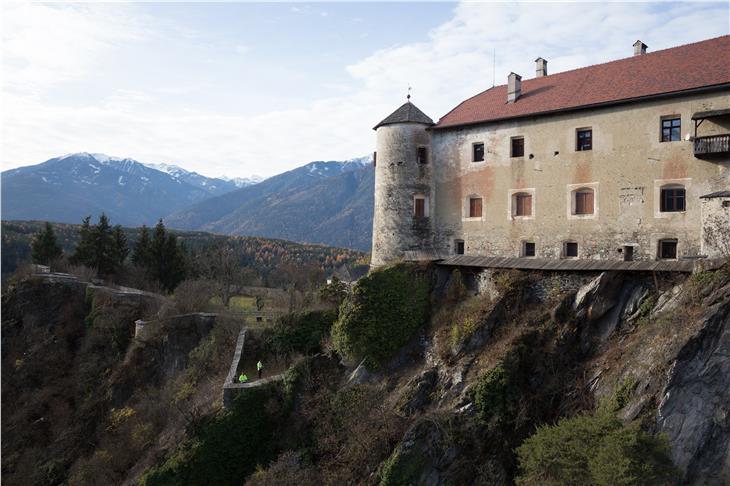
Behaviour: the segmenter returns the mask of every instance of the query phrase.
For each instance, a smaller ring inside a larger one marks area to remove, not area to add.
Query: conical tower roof
[[[390,115],[384,119],[373,128],[375,130],[380,127],[386,125],[400,123],[417,123],[429,125],[434,125],[433,120],[424,113],[411,102],[407,101]]]

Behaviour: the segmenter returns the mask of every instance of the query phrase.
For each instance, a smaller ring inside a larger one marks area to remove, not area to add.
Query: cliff
[[[336,313],[300,314],[261,331],[257,352],[266,364],[289,352],[301,356],[281,380],[245,389],[225,410],[221,408],[222,387],[233,356],[240,323],[202,315],[179,316],[158,296],[93,286],[70,279],[35,278],[17,283],[3,296],[3,480],[9,484],[98,484],[99,478],[114,484],[166,485],[171,484],[419,484],[726,484],[730,478],[730,424],[727,420],[730,384],[730,268],[696,274],[488,272],[470,275],[440,268],[399,265],[376,272],[360,281],[341,307],[330,338],[321,339]],[[149,321],[143,337],[133,338],[136,319]]]

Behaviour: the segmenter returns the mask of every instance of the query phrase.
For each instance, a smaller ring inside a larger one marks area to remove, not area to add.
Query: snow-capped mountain
[[[147,166],[168,174],[176,179],[207,191],[213,195],[220,195],[235,189],[260,182],[263,178],[255,176],[250,178],[237,178],[219,177],[215,178],[204,176],[196,172],[186,170],[176,165],[163,163],[153,164],[147,164]]]
[[[62,222],[78,222],[87,215],[95,216],[105,211],[115,223],[129,225],[150,224],[176,210],[235,189],[236,185],[230,182],[206,177],[180,169],[172,173],[148,166],[130,158],[122,158],[82,152],[57,157],[37,165],[8,170],[2,173],[2,219],[38,219]]]
[[[374,181],[374,171],[372,167],[372,157],[368,156],[344,161],[317,161],[267,179],[257,184],[239,189],[217,197],[206,200],[170,215],[166,220],[170,227],[182,229],[192,229],[238,235],[251,235],[369,250],[371,241]]]
[[[2,220],[43,220],[57,222],[79,223],[86,215],[95,218],[104,211],[114,224],[131,226],[152,225],[161,217],[170,228],[195,229],[223,233],[281,238],[294,241],[318,243],[368,250],[370,246],[373,203],[374,172],[370,156],[341,161],[316,161],[264,180],[259,178],[239,179],[209,178],[170,164],[144,164],[129,158],[110,157],[102,154],[76,153],[52,159],[37,165],[9,170],[2,173]]]

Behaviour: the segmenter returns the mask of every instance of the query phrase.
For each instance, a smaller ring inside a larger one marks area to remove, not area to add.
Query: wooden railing
[[[730,134],[722,134],[724,135],[719,135],[699,137],[695,138],[694,143],[694,153],[696,157],[726,154],[730,153]]]

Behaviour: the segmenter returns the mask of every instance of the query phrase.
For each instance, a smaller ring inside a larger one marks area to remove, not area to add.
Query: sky
[[[373,126],[403,103],[410,85],[413,102],[435,121],[464,99],[497,84],[504,84],[511,70],[527,79],[535,75],[534,58],[547,58],[549,74],[630,56],[637,38],[649,46],[649,52],[730,33],[729,2],[591,3],[446,2],[196,3],[46,3],[9,1],[0,6],[0,161],[3,169],[35,164],[60,155],[81,151],[133,158],[145,163],[172,163],[208,176],[271,176],[316,160],[346,160],[373,152],[375,141]]]

